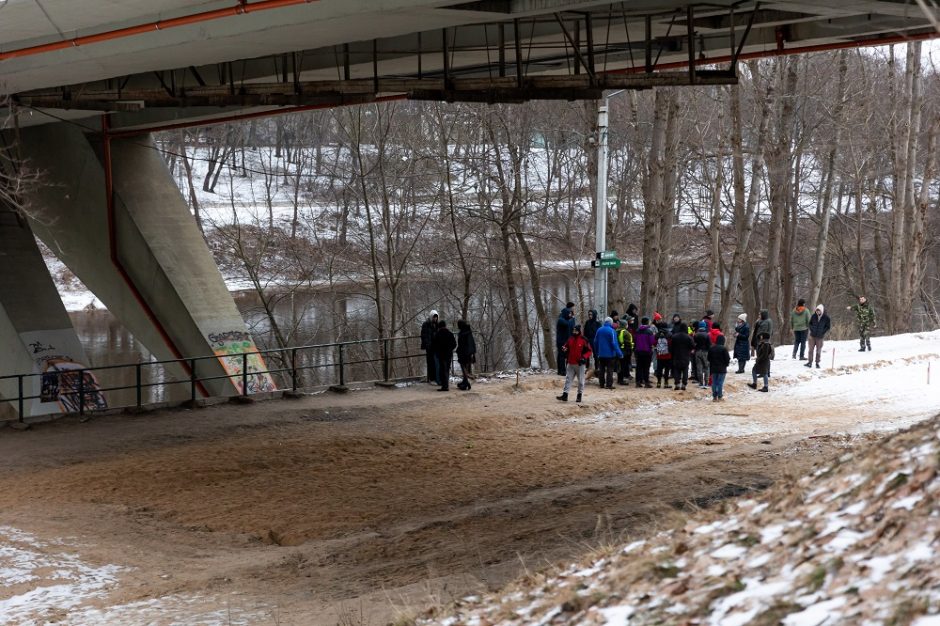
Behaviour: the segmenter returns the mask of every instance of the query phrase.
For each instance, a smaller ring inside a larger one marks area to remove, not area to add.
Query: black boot
[[[555,398],[561,401],[566,402],[568,401],[568,393],[563,393]]]
[[[581,403],[582,401],[582,394],[580,393],[578,393],[576,397],[576,401],[577,403]]]

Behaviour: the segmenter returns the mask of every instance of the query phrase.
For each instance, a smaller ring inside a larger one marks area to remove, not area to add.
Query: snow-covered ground
[[[713,438],[751,437],[765,433],[779,435],[800,430],[793,424],[803,416],[816,416],[848,408],[857,411],[857,419],[834,421],[827,428],[849,434],[903,429],[940,412],[940,329],[933,332],[874,338],[872,352],[858,353],[857,342],[829,342],[824,353],[825,369],[805,368],[800,360],[790,360],[790,346],[777,347],[770,392],[763,395],[742,387],[727,395],[726,403],[713,405],[707,392],[681,403],[665,390],[626,390],[642,400],[633,412],[590,411],[590,398],[604,392],[588,391],[587,404],[575,419],[587,428],[628,429],[635,435],[668,427],[673,442]],[[91,566],[75,554],[82,550],[67,538],[46,543],[16,528],[0,527],[0,582],[5,589],[0,595],[0,615],[4,624],[132,624],[173,623],[228,624],[255,623],[273,620],[271,607],[241,605],[228,599],[175,595],[128,603],[112,601],[127,565],[119,563]],[[754,570],[768,562],[751,541],[735,542],[726,538],[748,519],[758,519],[766,504],[742,503],[740,515],[728,522],[715,522],[713,547],[678,558],[669,568],[693,568],[701,558],[709,575],[719,578],[733,566],[741,567],[746,556]],[[791,592],[798,577],[807,575],[804,568],[778,570],[758,582],[754,573],[741,574],[737,592],[726,594],[704,624],[745,624],[755,608],[766,608],[778,595]],[[872,536],[870,531],[859,531],[854,523],[865,503],[838,509],[822,493],[809,495],[806,500],[821,507],[813,519],[823,520],[821,552],[837,557],[858,541]],[[786,623],[796,625],[822,623],[817,619],[844,609],[837,599],[829,599],[814,591],[795,598],[801,608]],[[613,604],[585,615],[581,623],[619,625],[633,623],[630,616],[639,610],[635,604]],[[535,598],[527,612],[521,609],[506,624],[550,623],[562,613]],[[871,571],[870,582],[896,562],[887,555],[860,556],[854,563]],[[791,526],[770,526],[757,531],[758,547],[795,532]],[[590,589],[604,562],[586,570],[573,570],[566,576]],[[927,543],[898,558],[909,566],[934,557]],[[899,499],[894,510],[923,505],[910,493],[908,499]],[[478,619],[458,619],[450,624],[497,623],[480,619],[487,611],[479,608]],[[937,456],[934,447],[910,460],[912,469],[924,454]],[[692,532],[693,536],[713,533],[703,525]],[[508,384],[480,379],[477,384]],[[231,607],[218,612],[218,605]]]

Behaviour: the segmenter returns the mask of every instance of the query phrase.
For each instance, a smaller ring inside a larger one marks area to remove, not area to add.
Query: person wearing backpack
[[[668,388],[672,369],[671,341],[670,336],[666,329],[660,329],[656,336],[655,350],[656,356],[656,362],[655,375],[657,382],[656,388],[661,388],[663,380],[665,378],[665,387]]]
[[[759,376],[763,378],[763,387],[758,390],[765,393],[769,391],[768,382],[769,384],[770,368],[771,362],[774,358],[774,349],[769,340],[770,336],[766,333],[759,334],[759,342],[755,351],[756,355],[755,363],[752,369],[752,382],[747,385],[753,389],[757,389],[757,381]]]
[[[694,346],[693,338],[689,334],[689,328],[684,324],[680,324],[672,336],[671,341],[673,376],[674,390],[685,390],[688,383],[689,367]]]
[[[699,321],[697,332],[693,335],[695,368],[694,369],[694,378],[700,388],[706,388],[709,380],[709,363],[708,356],[712,343],[705,321]]]
[[[634,337],[634,351],[636,359],[636,386],[639,387],[651,388],[650,378],[650,372],[655,345],[657,340],[655,332],[650,327],[650,319],[647,317],[643,317]]]
[[[620,322],[620,327],[617,332],[618,342],[623,355],[619,362],[618,379],[618,385],[630,385],[628,381],[632,380],[631,369],[631,361],[633,350],[633,337],[629,330],[627,320],[622,319]]]

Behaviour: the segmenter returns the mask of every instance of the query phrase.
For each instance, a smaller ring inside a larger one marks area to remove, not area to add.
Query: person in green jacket
[[[847,309],[855,312],[856,319],[860,340],[860,348],[858,352],[871,351],[870,331],[876,327],[876,318],[874,310],[864,295],[859,295],[857,304],[847,307]]]
[[[790,325],[794,335],[794,341],[792,358],[796,360],[798,350],[800,360],[805,360],[805,351],[809,326],[811,315],[809,311],[805,306],[805,299],[799,299],[796,307],[790,313]]]

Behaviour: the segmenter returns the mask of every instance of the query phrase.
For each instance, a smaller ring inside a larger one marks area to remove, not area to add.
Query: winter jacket
[[[773,323],[769,316],[769,311],[765,309],[760,311],[760,317],[754,326],[754,331],[752,336],[751,345],[756,348],[760,342],[760,334],[766,334],[772,338],[773,330]]]
[[[450,360],[453,358],[453,352],[457,346],[457,342],[453,333],[446,327],[438,329],[434,337],[433,344],[433,350],[439,359]]]
[[[711,317],[706,315],[707,316],[703,316],[702,320],[700,321],[705,322],[707,331],[710,333],[713,327],[713,321]]]
[[[598,359],[618,358],[622,358],[623,354],[618,344],[615,331],[612,325],[605,323],[596,333],[594,344],[594,353]]]
[[[810,311],[804,306],[798,306],[790,312],[790,326],[793,331],[804,331],[809,328],[810,320]]]
[[[635,304],[631,303],[628,307],[626,311],[626,316],[628,323],[628,327],[633,331],[637,330],[639,326],[639,312],[638,308]]]
[[[563,307],[556,323],[556,346],[560,347],[565,344],[570,336],[575,324],[574,316],[570,316],[571,312],[571,308]]]
[[[831,328],[831,320],[823,309],[822,316],[814,312],[809,323],[809,329],[811,337],[820,338],[824,338]]]
[[[738,324],[735,328],[734,359],[747,362],[750,358],[750,351],[749,342],[750,326],[745,322]]]
[[[709,349],[708,354],[709,370],[711,374],[720,374],[727,373],[727,369],[730,362],[731,358],[725,344],[725,337],[722,335],[718,337],[716,344]]]
[[[774,356],[774,350],[772,345],[767,341],[763,341],[756,347],[756,359],[752,371],[758,375],[769,375],[770,371],[770,363]]]
[[[712,327],[709,331],[709,337],[712,345],[717,344],[717,337],[724,336],[721,330],[717,328]]]
[[[677,332],[672,335],[671,348],[672,358],[674,363],[683,364],[688,364],[691,360],[691,356],[694,346],[694,342],[692,338],[684,328],[680,328]]]
[[[438,323],[433,321],[429,318],[422,324],[421,331],[421,350],[432,350],[433,340],[438,328]]]
[[[597,318],[597,310],[590,310],[588,319],[584,324],[583,333],[585,339],[589,342],[593,343],[597,330],[601,327],[601,323]]]
[[[641,325],[638,329],[634,337],[634,348],[635,352],[640,353],[649,354],[653,352],[653,347],[656,342],[656,333],[647,325]]]
[[[572,335],[563,347],[566,361],[566,363],[573,365],[580,365],[582,359],[589,360],[592,355],[592,351],[590,343],[582,335]]]
[[[627,327],[620,327],[617,331],[618,344],[625,355],[633,351],[634,345],[633,337]]]
[[[459,363],[470,363],[475,361],[474,357],[476,351],[475,340],[470,326],[465,322],[458,322],[459,331],[457,337],[457,359]]]
[[[867,300],[864,304],[855,304],[849,308],[856,314],[856,321],[859,328],[868,328],[875,325],[876,321],[874,309]]]
[[[707,352],[712,344],[710,337],[708,333],[700,330],[693,335],[694,350]]]

